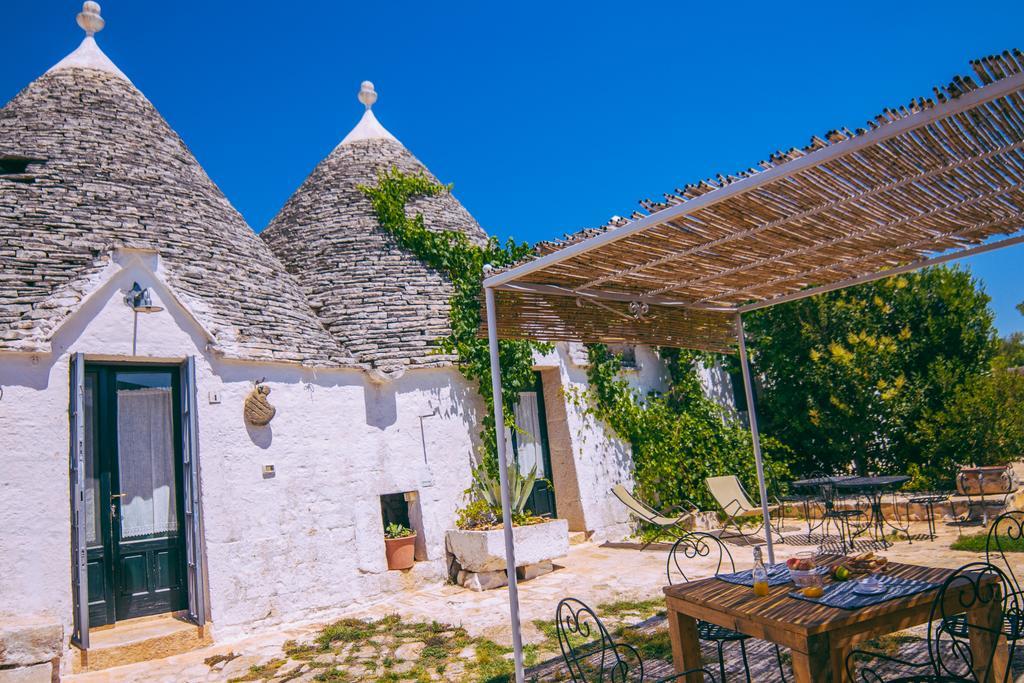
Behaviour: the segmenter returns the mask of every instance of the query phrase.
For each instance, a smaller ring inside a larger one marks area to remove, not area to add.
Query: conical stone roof
[[[325,326],[357,360],[390,375],[408,368],[450,364],[455,358],[437,353],[436,340],[450,334],[449,302],[454,290],[447,277],[423,263],[416,255],[398,246],[393,236],[382,228],[360,185],[374,186],[382,172],[395,168],[407,174],[424,174],[433,179],[426,167],[378,122],[370,108],[377,97],[367,81],[359,97],[368,107],[357,127],[316,167],[261,235],[300,283]],[[487,237],[473,217],[450,193],[413,199],[406,208],[409,215],[422,212],[427,229],[461,231],[478,241]]]
[[[351,358],[322,326],[293,279],[200,167],[193,155],[145,97],[104,57],[89,32],[81,47],[17,95],[0,112],[0,350],[48,351],[50,336],[90,292],[117,248],[154,249],[160,256],[159,275],[212,338],[212,349],[228,357],[327,365],[352,364]]]

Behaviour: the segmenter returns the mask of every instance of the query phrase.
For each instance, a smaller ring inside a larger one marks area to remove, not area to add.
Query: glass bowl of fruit
[[[792,581],[799,589],[816,581],[810,577],[820,578],[818,572],[814,553],[809,551],[805,551],[797,553],[786,561]]]

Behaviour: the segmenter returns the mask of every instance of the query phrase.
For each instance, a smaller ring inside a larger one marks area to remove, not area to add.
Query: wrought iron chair
[[[987,534],[985,556],[986,562],[995,566],[1003,572],[1009,583],[1003,587],[1003,593],[1020,595],[1024,605],[1024,594],[1021,590],[1021,585],[1013,566],[1006,554],[1009,545],[1024,539],[1024,511],[1011,511],[999,515],[993,522]],[[1020,613],[1003,611],[1003,634],[1009,641],[1016,641],[1024,637],[1024,621]],[[965,615],[961,614],[950,617],[946,628],[962,637],[968,636],[968,627]]]
[[[1012,584],[1004,572],[994,565],[986,562],[973,562],[959,568],[943,582],[932,605],[927,638],[928,662],[915,662],[876,652],[852,650],[846,659],[846,672],[849,680],[867,683],[982,683],[996,679],[998,661],[996,657],[1008,615],[1021,615],[1021,595],[1012,589]],[[1000,628],[977,622],[970,615],[953,614],[968,609],[982,608],[999,602],[1004,616],[1004,627]],[[903,668],[906,673],[886,679],[880,671],[864,666],[857,670],[857,661],[878,660]],[[970,636],[971,632],[987,637],[994,645],[985,655],[971,648]],[[1007,639],[1009,649],[1005,674],[997,683],[1006,683],[1013,679],[1010,665],[1016,645],[1016,640]],[[957,599],[946,595],[952,587],[960,594]]]
[[[690,580],[684,569],[685,561],[697,558],[710,558],[715,564],[714,574],[735,572],[735,565],[732,555],[722,540],[713,534],[702,532],[694,532],[676,541],[668,554],[666,574],[669,584],[673,585],[681,581],[686,582]],[[701,620],[697,623],[699,639],[715,643],[717,649],[719,672],[722,682],[726,681],[723,649],[726,643],[735,642],[739,644],[747,682],[750,683],[751,677],[745,642],[751,636]],[[783,668],[781,653],[777,645],[775,647],[781,681],[786,680]]]
[[[950,501],[950,494],[947,492],[935,491],[917,491],[909,494],[907,501],[907,515],[909,520],[910,513],[909,509],[911,505],[917,505],[923,508],[928,529],[929,540],[935,541],[937,533],[936,507]],[[959,533],[960,527],[957,527]]]
[[[644,663],[637,649],[625,643],[616,643],[594,611],[579,599],[565,598],[559,602],[556,611],[556,631],[563,658],[574,683],[621,683],[644,680]],[[659,679],[654,683],[667,683],[698,672],[704,673],[705,680],[715,683],[716,679],[710,670],[702,668],[689,670]]]
[[[823,508],[819,495],[812,490],[800,492],[791,490],[785,492],[776,481],[773,485],[772,495],[775,500],[779,501],[781,505],[780,510],[781,527],[784,523],[786,507],[790,506],[802,510],[804,521],[808,527],[806,539],[808,543],[812,543],[815,531],[822,528],[825,521],[823,517],[815,521],[813,510]],[[799,535],[787,535],[787,541],[794,541],[799,539]]]
[[[815,475],[813,477],[821,480],[819,487],[823,511],[823,535],[827,540],[829,526],[834,525],[840,537],[841,552],[845,553],[853,550],[853,539],[856,534],[862,532],[866,527],[854,531],[857,526],[853,520],[866,520],[864,511],[856,507],[847,507],[843,504],[850,501],[840,495],[835,485],[830,478],[824,475]]]

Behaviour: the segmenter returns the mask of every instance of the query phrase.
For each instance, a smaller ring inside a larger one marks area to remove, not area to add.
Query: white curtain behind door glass
[[[122,539],[174,532],[177,526],[172,409],[171,388],[145,388],[117,391],[118,415],[118,449],[120,493],[124,494],[121,500],[121,531]]]
[[[521,392],[517,403],[514,408],[515,423],[519,429],[516,434],[517,450],[517,459],[520,471],[525,474],[530,472],[532,468],[536,465],[538,477],[547,477],[544,467],[542,451],[538,397],[537,392]]]
[[[99,478],[96,463],[97,454],[95,444],[96,432],[95,428],[96,416],[96,407],[95,398],[96,388],[95,375],[87,373],[84,379],[83,411],[84,433],[85,487],[84,495],[85,505],[86,544],[90,546],[96,544],[100,537],[99,524],[100,520],[99,509]]]

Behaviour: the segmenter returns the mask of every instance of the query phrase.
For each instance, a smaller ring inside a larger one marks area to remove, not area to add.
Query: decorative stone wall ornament
[[[245,400],[244,409],[244,414],[246,421],[255,426],[263,426],[268,424],[272,420],[276,413],[276,408],[270,404],[267,398],[271,390],[268,386],[257,384]]]

